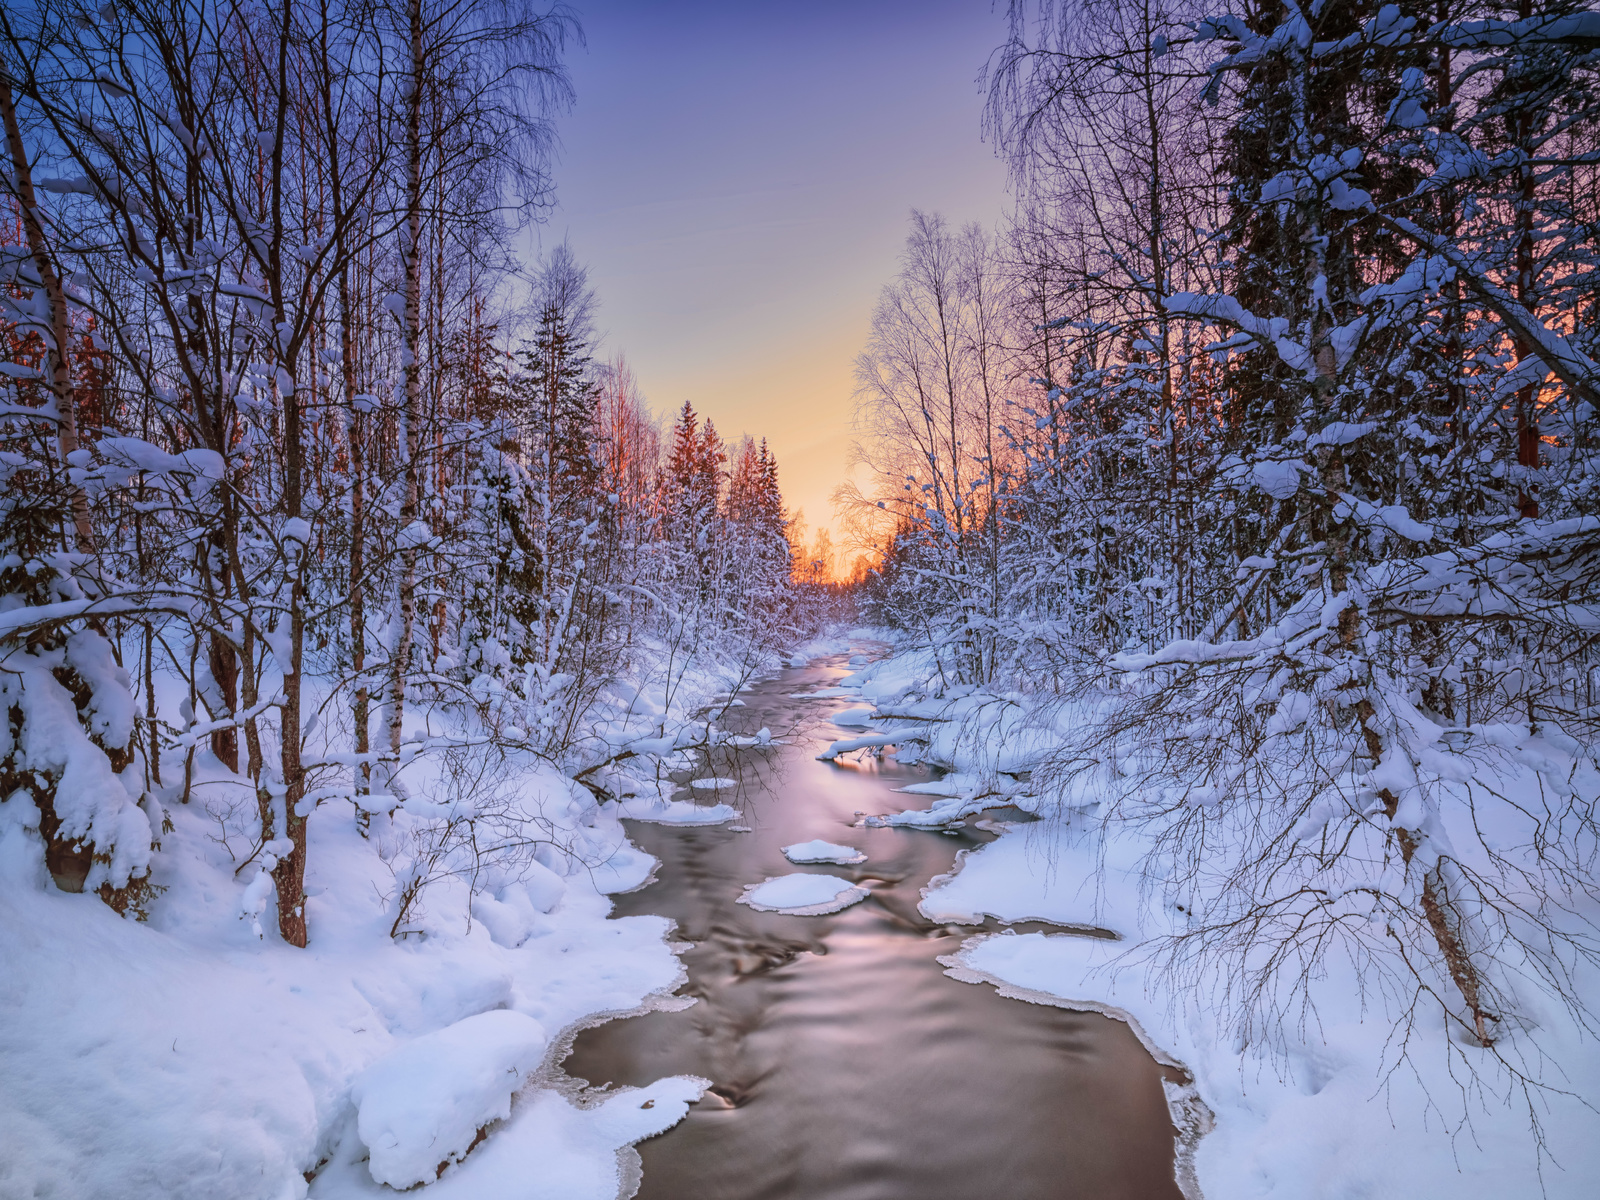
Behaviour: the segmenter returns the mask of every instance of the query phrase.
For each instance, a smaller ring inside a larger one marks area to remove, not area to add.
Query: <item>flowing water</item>
[[[748,830],[630,823],[633,840],[662,861],[655,883],[617,899],[618,914],[651,913],[673,917],[683,940],[692,1007],[609,1022],[579,1035],[564,1069],[594,1085],[643,1085],[666,1074],[695,1074],[715,1084],[678,1127],[641,1145],[644,1200],[1182,1200],[1173,1178],[1174,1136],[1159,1069],[1123,1022],[1019,1001],[946,977],[936,956],[952,954],[977,928],[933,925],[917,912],[920,889],[988,835],[968,825],[956,833],[860,826],[861,815],[925,806],[926,799],[892,790],[929,774],[888,759],[834,765],[814,760],[821,743],[849,733],[817,722],[846,703],[791,699],[789,694],[830,685],[847,673],[841,658],[757,684],[723,724],[791,730],[789,746],[711,764],[717,774],[742,773],[741,822]],[[842,875],[870,889],[870,898],[837,914],[807,917],[757,911],[735,902],[745,885],[795,870]],[[870,856],[858,866],[793,866],[780,847],[815,838],[857,846]]]

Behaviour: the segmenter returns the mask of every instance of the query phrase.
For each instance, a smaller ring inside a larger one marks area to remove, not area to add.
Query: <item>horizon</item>
[[[940,211],[957,223],[997,224],[1006,209],[1005,168],[982,137],[980,75],[1004,32],[1004,14],[967,2],[751,9],[711,0],[668,11],[639,0],[600,0],[578,9],[587,44],[568,53],[576,105],[556,122],[561,146],[554,169],[556,205],[536,230],[534,254],[568,239],[599,297],[600,355],[624,354],[653,410],[667,422],[687,399],[730,440],[767,437],[790,512],[845,545],[831,494],[847,478],[854,435],[854,359],[864,348],[873,305],[897,269],[911,210]]]

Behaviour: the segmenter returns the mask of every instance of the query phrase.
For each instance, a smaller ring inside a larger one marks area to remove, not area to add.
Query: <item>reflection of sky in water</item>
[[[943,211],[955,220],[996,221],[1004,205],[1003,169],[979,136],[982,102],[977,78],[1004,31],[1004,16],[983,0],[827,0],[809,4],[639,0],[591,0],[577,4],[589,44],[569,54],[579,104],[560,124],[559,208],[539,237],[570,236],[600,292],[606,347],[626,351],[654,408],[669,411],[690,398],[728,435],[767,435],[775,449],[787,498],[815,526],[832,518],[829,494],[845,473],[850,433],[853,358],[862,348],[873,301],[894,271],[911,207]]]
[[[640,1200],[971,1200],[992,1196],[1013,1200],[1181,1200],[1172,1181],[1172,1129],[1156,1066],[1125,1025],[1101,1016],[1003,998],[992,988],[949,979],[940,960],[985,925],[937,925],[917,912],[923,886],[990,835],[965,825],[950,837],[923,830],[861,826],[859,813],[920,807],[926,799],[891,790],[928,773],[887,759],[818,763],[818,742],[795,736],[789,746],[751,756],[768,766],[743,789],[749,831],[630,823],[629,835],[663,862],[653,883],[614,898],[617,914],[659,914],[675,920],[694,1006],[607,1023],[580,1035],[563,1069],[589,1082],[640,1085],[669,1074],[700,1074],[714,1085],[681,1125],[639,1147],[644,1166]],[[756,684],[733,713],[779,730],[858,702],[859,698],[794,699],[791,694],[833,684],[848,670],[834,660]],[[870,894],[842,911],[813,917],[759,911],[737,901],[749,885],[804,872],[858,885]],[[869,858],[858,865],[794,865],[781,848],[813,837],[863,849]]]

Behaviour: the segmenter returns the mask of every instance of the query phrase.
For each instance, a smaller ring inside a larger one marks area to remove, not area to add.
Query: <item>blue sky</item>
[[[1004,30],[1004,15],[985,0],[860,3],[645,3],[640,0],[593,0],[576,5],[588,43],[568,56],[578,103],[559,123],[558,206],[537,235],[544,245],[568,236],[600,294],[604,351],[624,350],[656,410],[674,410],[689,398],[728,435],[765,434],[775,448],[790,506],[803,507],[812,526],[833,521],[829,493],[845,474],[852,420],[852,361],[864,343],[874,298],[894,273],[911,208],[937,210],[957,221],[997,222],[1006,203],[1004,169],[981,138],[982,69]]]

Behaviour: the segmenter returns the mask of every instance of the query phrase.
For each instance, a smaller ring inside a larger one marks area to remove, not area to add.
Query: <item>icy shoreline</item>
[[[587,1096],[557,1066],[575,1035],[592,1024],[686,1003],[672,995],[685,978],[672,923],[660,917],[613,917],[612,895],[648,885],[658,864],[626,839],[622,817],[683,823],[728,822],[737,809],[669,799],[655,779],[610,770],[607,803],[544,760],[511,749],[488,776],[455,777],[440,756],[419,757],[406,769],[407,798],[363,835],[349,799],[324,800],[308,816],[307,949],[289,947],[277,936],[273,896],[252,856],[255,800],[250,784],[200,752],[190,803],[166,794],[147,922],[117,916],[96,896],[58,891],[45,868],[36,812],[20,793],[0,809],[0,1182],[0,1196],[349,1200],[423,1183],[429,1194],[488,1200],[614,1200],[638,1185],[637,1142],[672,1127],[709,1084],[688,1076]],[[425,869],[443,826],[474,818],[525,831],[529,853],[430,874],[408,910],[399,908],[402,886]],[[630,736],[641,721],[704,729],[691,718],[730,682],[708,675],[682,690],[672,710],[634,695],[613,736]]]
[[[968,854],[924,890],[921,912],[937,921],[1049,922],[1063,933],[985,934],[943,961],[953,979],[994,986],[1011,998],[1097,1012],[1128,1022],[1157,1060],[1184,1072],[1193,1082],[1167,1084],[1179,1149],[1179,1182],[1187,1194],[1223,1200],[1265,1197],[1399,1196],[1445,1200],[1500,1200],[1505,1196],[1587,1197],[1600,1170],[1589,1102],[1600,1095],[1600,1047],[1553,1002],[1537,1007],[1537,1023],[1510,1046],[1513,1061],[1558,1063],[1563,1091],[1538,1097],[1545,1144],[1537,1147],[1528,1130],[1529,1109],[1510,1079],[1489,1069],[1482,1090],[1465,1089],[1451,1074],[1452,1044],[1441,1021],[1420,1024],[1403,1061],[1386,1041],[1392,1027],[1383,1017],[1384,996],[1364,988],[1354,967],[1311,981],[1315,1012],[1241,1042],[1229,1037],[1194,979],[1173,977],[1154,952],[1174,917],[1159,903],[1160,883],[1140,873],[1145,846],[1126,834],[1107,838],[1098,824],[1094,795],[1077,796],[1071,810],[1046,806],[1027,784],[1030,762],[1050,733],[1017,699],[963,690],[937,697],[929,658],[904,650],[857,672],[827,694],[869,703],[894,734],[839,739],[826,758],[898,745],[901,754],[946,768],[944,779],[916,789],[934,798],[930,808],[866,820],[935,828],[1007,805],[1024,811],[1020,820],[986,822],[998,840]]]
[[[560,878],[561,894],[547,912],[530,912],[523,940],[503,912],[498,927],[435,895],[417,933],[391,943],[380,880],[357,864],[377,865],[341,804],[313,817],[314,941],[305,952],[255,937],[237,915],[239,885],[227,864],[210,860],[200,805],[174,810],[157,881],[168,889],[146,925],[117,917],[95,897],[55,892],[14,801],[0,809],[0,959],[8,965],[0,997],[0,1057],[7,1080],[0,1110],[0,1196],[345,1197],[386,1193],[368,1171],[363,1119],[419,1089],[446,1097],[445,1112],[411,1114],[414,1148],[404,1144],[405,1115],[388,1121],[395,1182],[428,1179],[431,1194],[613,1200],[621,1184],[619,1154],[679,1120],[704,1081],[662,1079],[631,1102],[621,1093],[585,1108],[556,1088],[549,1062],[525,1073],[514,1104],[489,1098],[481,1113],[469,1108],[460,1050],[430,1059],[404,1058],[428,1038],[459,1030],[491,1057],[475,1070],[494,1072],[497,1043],[476,1037],[475,1020],[517,1014],[530,1028],[506,1053],[525,1056],[542,1026],[553,1052],[586,1023],[661,1004],[683,979],[668,921],[611,917],[608,892],[642,881],[654,862],[620,842],[617,878],[601,881],[582,869]],[[480,1116],[491,1131],[483,1146],[436,1175],[437,1164],[465,1154],[467,1144],[439,1143],[439,1120],[464,1112],[474,1127],[454,1136],[471,1144]],[[522,788],[570,800],[560,775],[525,775]],[[364,1077],[383,1094],[354,1101],[351,1083]]]

